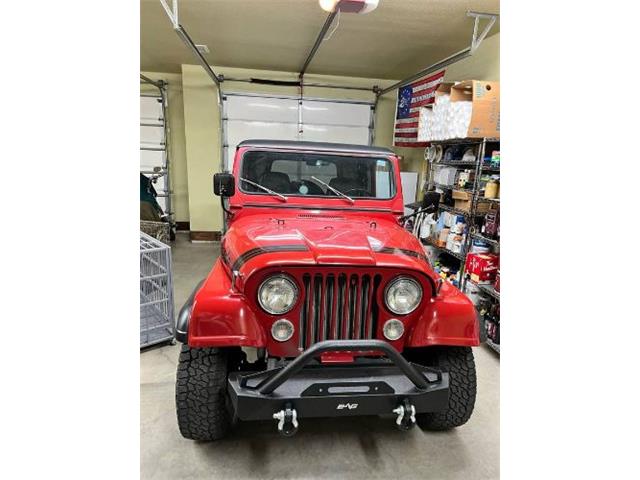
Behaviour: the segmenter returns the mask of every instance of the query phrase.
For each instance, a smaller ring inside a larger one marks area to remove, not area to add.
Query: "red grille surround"
[[[397,349],[401,351],[415,321],[422,313],[426,304],[433,295],[432,285],[423,273],[389,268],[329,266],[313,267],[292,267],[268,268],[253,275],[247,282],[245,291],[247,298],[255,307],[257,316],[268,333],[274,320],[285,318],[292,322],[295,327],[294,337],[286,342],[277,342],[268,334],[268,351],[273,356],[295,356],[301,351],[322,340],[341,339],[384,339],[382,328],[385,322],[393,317],[401,320],[405,326],[405,334],[398,340],[390,343]],[[264,280],[274,274],[285,274],[293,278],[298,288],[299,294],[295,307],[289,312],[283,315],[272,315],[262,311],[257,302],[257,290]],[[395,315],[386,308],[383,296],[386,285],[397,276],[408,276],[418,281],[424,290],[420,306],[413,312],[407,315]]]

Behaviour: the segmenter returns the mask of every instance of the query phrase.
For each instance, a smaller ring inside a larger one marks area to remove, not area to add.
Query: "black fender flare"
[[[206,279],[202,279],[196,286],[180,310],[176,322],[176,326],[175,339],[184,344],[187,344],[189,323],[192,311],[193,304],[196,293],[199,291]]]

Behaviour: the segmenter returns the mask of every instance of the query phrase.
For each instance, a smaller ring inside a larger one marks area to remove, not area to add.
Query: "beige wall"
[[[459,81],[472,79],[475,80],[500,81],[500,33],[494,35],[486,38],[475,53],[470,57],[449,66],[446,71],[445,80],[447,82]]]
[[[212,194],[212,175],[220,169],[221,152],[220,121],[217,103],[217,91],[215,86],[200,66],[190,65],[182,65],[182,72],[186,142],[189,207],[191,231],[218,231],[222,229],[222,220],[220,200]],[[375,145],[390,146],[392,139],[393,121],[395,105],[395,97],[389,97],[379,102],[376,114]],[[244,78],[257,77],[281,80],[296,80],[298,73],[242,69],[214,66],[214,71],[228,77]],[[223,84],[223,92],[246,92],[289,95],[298,95],[297,87],[284,87],[252,84],[228,81]],[[308,74],[304,77],[306,81],[355,86],[372,87],[373,85],[386,86],[394,81]],[[307,87],[304,96],[341,99],[374,100],[373,92]]]
[[[153,80],[164,80],[168,82],[168,115],[167,122],[169,129],[169,149],[171,190],[173,191],[172,206],[176,221],[189,222],[187,170],[185,143],[185,128],[183,102],[182,75],[173,73],[144,72],[142,73]],[[141,84],[141,92],[157,93],[158,89],[148,84]]]

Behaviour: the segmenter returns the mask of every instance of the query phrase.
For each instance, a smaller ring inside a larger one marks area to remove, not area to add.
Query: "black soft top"
[[[333,152],[366,154],[377,155],[394,155],[393,151],[384,147],[376,147],[361,145],[321,142],[295,141],[250,139],[242,141],[237,147],[256,147],[274,149],[282,149],[305,150]]]

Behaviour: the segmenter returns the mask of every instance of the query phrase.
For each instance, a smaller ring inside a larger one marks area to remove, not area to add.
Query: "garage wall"
[[[447,82],[459,81],[471,79],[478,80],[485,80],[500,81],[500,33],[494,35],[486,38],[474,55],[454,64],[449,66],[446,71],[445,80]]]
[[[170,129],[169,144],[171,187],[174,193],[172,200],[176,222],[189,222],[187,171],[185,136],[185,128],[183,102],[182,75],[173,73],[141,72],[153,80],[164,80],[168,82],[168,93],[169,113],[167,122]],[[147,84],[141,84],[141,92],[157,94],[158,90],[154,87]]]
[[[222,228],[222,220],[220,200],[212,194],[212,174],[219,171],[221,150],[220,123],[217,105],[217,96],[216,87],[200,66],[190,65],[182,65],[182,75],[186,144],[189,211],[191,230],[197,232],[219,232]],[[380,100],[376,114],[375,145],[391,146],[395,103],[395,96]],[[248,78],[253,77],[283,80],[297,80],[297,73],[243,69],[215,66],[214,71],[228,77]],[[245,92],[290,95],[298,95],[297,87],[283,87],[232,82],[226,82],[223,88],[225,92]],[[382,87],[394,82],[390,80],[369,79],[308,74],[304,77],[310,82],[335,83],[343,85],[370,87],[376,84]],[[363,100],[374,100],[374,95],[369,92],[309,87],[305,89],[305,96],[327,98]]]

